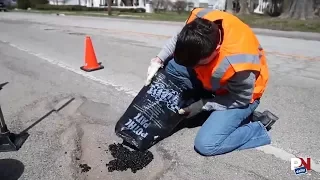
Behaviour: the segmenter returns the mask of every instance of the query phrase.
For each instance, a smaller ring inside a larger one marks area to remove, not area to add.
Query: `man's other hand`
[[[193,103],[187,107],[183,108],[178,111],[180,113],[178,114],[184,115],[187,117],[185,118],[190,118],[200,113],[203,109],[203,107],[206,101],[204,100],[200,100],[198,101]]]

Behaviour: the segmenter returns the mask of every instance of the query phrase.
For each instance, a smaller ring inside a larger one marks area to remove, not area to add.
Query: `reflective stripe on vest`
[[[212,90],[215,91],[221,88],[225,85],[226,85],[227,80],[233,76],[235,72],[243,71],[245,70],[249,70],[260,71],[260,59],[258,55],[240,54],[236,54],[238,55],[233,55],[225,57],[214,72],[213,71],[211,82]]]
[[[205,8],[201,9],[199,12],[198,11],[196,15],[198,15],[196,16],[202,18],[204,16],[208,13],[212,11],[212,9]]]

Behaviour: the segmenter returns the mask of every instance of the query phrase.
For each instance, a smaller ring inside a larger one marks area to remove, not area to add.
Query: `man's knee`
[[[194,147],[195,151],[201,155],[204,156],[213,156],[219,154],[220,146],[217,142],[207,140],[206,138],[198,138],[195,140]]]

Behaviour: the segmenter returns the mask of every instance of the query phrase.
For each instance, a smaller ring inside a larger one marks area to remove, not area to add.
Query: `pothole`
[[[80,114],[91,119],[99,120],[103,120],[104,124],[108,122],[105,120],[115,120],[119,116],[115,109],[112,105],[105,103],[97,102],[90,100],[85,100],[79,107],[77,110]]]

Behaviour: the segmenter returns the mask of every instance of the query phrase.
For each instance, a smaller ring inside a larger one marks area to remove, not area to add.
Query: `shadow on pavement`
[[[203,112],[189,119],[186,119],[179,123],[178,125],[173,131],[170,135],[170,136],[175,133],[185,128],[195,128],[201,126],[202,126],[202,124],[206,121],[209,116],[210,116],[211,112]]]
[[[20,178],[24,171],[24,164],[18,160],[12,159],[0,159],[0,179],[3,180],[17,180]]]

